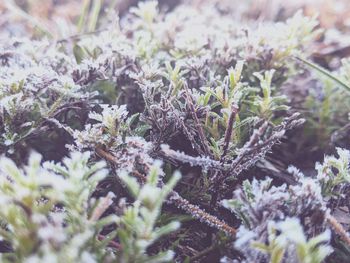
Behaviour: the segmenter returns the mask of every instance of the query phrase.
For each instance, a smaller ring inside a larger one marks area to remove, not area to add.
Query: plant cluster
[[[283,22],[266,21],[258,25],[248,19],[246,28],[215,4],[198,8],[182,3],[169,13],[160,10],[156,1],[140,2],[112,23],[112,11],[103,19],[103,1],[85,1],[83,12],[76,26],[77,35],[57,39],[45,29],[39,38],[12,38],[0,45],[0,152],[4,155],[0,161],[0,213],[1,261],[6,262],[173,262],[293,262],[316,263],[325,261],[334,262],[350,255],[350,237],[335,215],[344,206],[349,213],[350,152],[337,147],[337,156],[328,156],[316,164],[316,172],[300,171],[292,166],[288,169],[275,166],[272,161],[280,159],[273,152],[287,151],[285,145],[297,138],[293,133],[305,123],[304,129],[327,145],[331,142],[345,146],[349,128],[348,110],[349,64],[346,60],[337,72],[331,73],[309,62],[310,51],[307,47],[321,34],[316,17],[307,17],[300,12]],[[318,98],[314,88],[301,103],[305,109],[298,113],[299,105],[290,94],[290,82],[311,72],[323,73],[317,83],[323,83],[324,98]],[[20,9],[13,1],[6,1],[9,13]],[[38,26],[31,18],[20,12],[26,21]],[[333,106],[334,102],[346,105],[340,110]],[[320,144],[312,144],[317,150],[325,148]],[[288,167],[291,160],[283,160]]]

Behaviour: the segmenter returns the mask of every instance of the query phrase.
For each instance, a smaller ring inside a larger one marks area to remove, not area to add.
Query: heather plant
[[[141,188],[135,178],[124,173],[120,174],[120,179],[125,183],[129,190],[136,199],[132,206],[126,208],[124,214],[119,223],[121,227],[117,230],[120,241],[122,247],[120,260],[123,262],[166,262],[172,260],[174,256],[173,251],[165,251],[153,256],[147,256],[147,248],[155,241],[161,237],[175,230],[179,227],[179,223],[174,221],[160,227],[156,227],[157,220],[159,216],[162,205],[180,177],[178,173],[173,176],[162,188],[158,188],[159,176],[163,173],[160,169],[160,164],[156,162],[151,168],[145,185]]]
[[[62,164],[49,162],[41,163],[41,156],[36,153],[32,153],[26,167],[20,169],[8,158],[1,158],[1,200],[3,207],[0,215],[2,223],[1,236],[13,252],[2,255],[2,262],[60,262],[64,260],[68,262],[112,262],[116,260],[124,262],[163,262],[171,260],[174,255],[168,250],[155,255],[147,256],[146,249],[158,238],[177,229],[179,224],[175,221],[156,228],[157,217],[159,217],[160,209],[166,197],[179,179],[178,173],[165,185],[160,189],[157,184],[159,176],[162,172],[159,163],[155,163],[151,168],[150,173],[144,186],[140,186],[136,180],[125,172],[121,172],[119,176],[137,200],[125,209],[122,215],[103,215],[113,202],[114,195],[111,191],[104,197],[94,198],[93,194],[98,183],[106,177],[107,173],[104,162],[100,161],[88,166],[90,156],[89,152],[81,153],[75,151],[69,158],[65,158]],[[112,224],[118,224],[118,230],[104,234],[104,228]],[[116,235],[120,243],[112,241]]]
[[[112,193],[95,201],[90,198],[99,181],[105,177],[107,172],[104,168],[103,162],[98,162],[88,167],[89,153],[77,153],[72,153],[71,157],[63,160],[63,164],[56,164],[49,162],[41,163],[42,157],[36,153],[31,154],[27,166],[22,169],[18,168],[10,159],[3,157],[1,161],[1,199],[3,208],[0,215],[2,223],[1,236],[4,241],[8,243],[14,253],[2,254],[2,262],[43,262],[47,261],[58,262],[65,260],[69,262],[93,262],[100,261],[112,256],[103,242],[98,242],[98,236],[103,227],[113,222],[114,215],[101,219],[99,215],[102,203],[109,205],[113,197]]]
[[[252,246],[270,255],[270,262],[277,263],[282,261],[283,257],[292,258],[297,258],[301,262],[311,262],[315,263],[322,262],[332,251],[331,246],[322,244],[325,242],[329,242],[330,238],[330,231],[326,231],[311,239],[307,240],[298,219],[288,218],[286,220],[269,226],[268,231],[269,235],[268,240],[268,245],[263,244],[256,242],[252,243]],[[280,231],[280,235],[276,233]]]
[[[224,200],[223,205],[230,209],[241,218],[243,225],[239,228],[238,237],[235,246],[244,252],[246,259],[250,261],[288,262],[298,257],[301,262],[322,262],[323,258],[328,255],[330,251],[328,246],[327,253],[319,252],[315,251],[314,255],[308,251],[313,249],[308,247],[304,231],[309,235],[325,228],[325,216],[326,210],[325,203],[322,198],[320,186],[310,178],[299,178],[300,182],[294,186],[289,186],[289,188],[285,185],[277,187],[271,185],[271,180],[260,181],[254,180],[251,185],[248,181],[243,184],[244,188],[235,192],[235,198],[231,200]],[[302,220],[301,224],[295,219],[294,220],[286,218],[299,218]],[[297,245],[296,251],[292,252],[294,245]],[[312,218],[316,213],[320,218]],[[312,222],[303,227],[301,226],[311,221]],[[329,234],[325,241],[330,239]],[[316,241],[317,237],[311,236]],[[311,246],[314,241],[309,241]],[[317,242],[313,243],[316,248]],[[305,260],[306,255],[310,258]],[[323,238],[320,237],[320,243]],[[280,221],[287,220],[282,223]],[[297,233],[301,234],[297,237]]]
[[[347,242],[349,241],[347,234],[341,230],[337,229],[340,225],[336,224],[330,212],[335,210],[342,200],[347,198],[343,193],[343,189],[348,186],[347,178],[349,174],[349,151],[342,149],[337,149],[339,157],[326,156],[323,163],[316,163],[317,176],[313,178],[308,178],[295,167],[290,167],[289,172],[295,177],[297,184],[289,186],[283,185],[278,187],[271,185],[272,179],[268,178],[263,181],[253,180],[252,182],[244,181],[241,189],[236,190],[232,199],[222,201],[222,205],[232,211],[241,220],[242,224],[237,234],[238,238],[234,245],[244,252],[246,260],[250,261],[288,262],[296,258],[301,262],[322,262],[333,251],[329,245],[325,246],[319,243],[330,242],[330,232],[319,233],[321,229],[325,231],[327,223],[332,227],[337,230],[339,235]],[[338,205],[332,204],[335,199]],[[310,240],[306,241],[308,236]]]
[[[344,227],[333,214],[346,206],[349,177],[349,150],[337,148],[338,157],[328,155],[316,164],[316,172],[300,171],[290,165],[290,159],[278,164],[280,153],[295,131],[306,122],[305,130],[317,135],[315,131],[323,131],[327,136],[320,136],[325,144],[331,134],[347,138],[348,111],[347,104],[339,111],[333,104],[347,101],[348,63],[344,60],[343,67],[334,75],[308,61],[310,46],[321,33],[316,17],[306,17],[300,11],[285,21],[265,21],[257,25],[254,20],[236,21],[230,11],[223,12],[218,5],[204,5],[198,8],[188,4],[180,4],[167,12],[155,1],[139,2],[117,17],[112,9],[116,2],[95,0],[83,2],[82,12],[71,26],[75,33],[70,35],[58,35],[46,28],[22,38],[12,38],[0,45],[0,150],[3,155],[0,165],[1,235],[6,253],[0,255],[4,262],[197,262],[204,260],[235,262],[321,262],[332,259],[332,248],[337,251],[339,242],[349,249],[350,239]],[[300,111],[284,88],[287,82],[303,78],[300,61],[324,75],[319,79],[324,85],[324,98],[318,100],[310,95],[303,105],[307,111]],[[6,1],[9,13],[16,13],[32,25],[39,24],[12,1]],[[314,143],[313,148],[322,148]]]
[[[342,141],[346,140],[346,133],[350,127],[346,117],[350,110],[349,106],[350,97],[348,79],[349,74],[348,69],[348,64],[347,60],[342,60],[342,67],[336,72],[331,72],[308,61],[301,60],[307,65],[317,73],[318,73],[322,87],[319,89],[312,90],[305,102],[305,105],[308,111],[308,122],[305,128],[307,134],[311,136],[315,136],[321,148],[325,148],[331,144],[334,145],[347,145]]]
[[[330,195],[336,197],[337,194],[342,192],[341,188],[345,186],[349,181],[349,177],[350,171],[349,172],[350,157],[350,153],[348,150],[337,148],[337,153],[339,157],[337,158],[334,156],[326,156],[322,164],[318,163],[316,164],[317,174],[317,181],[321,182],[323,195],[327,196]]]

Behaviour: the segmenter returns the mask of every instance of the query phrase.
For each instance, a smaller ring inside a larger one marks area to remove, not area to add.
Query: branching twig
[[[106,197],[100,198],[99,202],[97,206],[93,211],[93,212],[90,218],[91,221],[96,221],[101,218],[101,217],[103,214],[110,206],[113,202],[112,200],[115,195],[111,192],[109,192]]]
[[[259,128],[255,130],[249,140],[240,150],[238,155],[231,164],[230,168],[226,170],[226,172],[217,173],[211,178],[212,188],[214,192],[218,193],[220,188],[227,177],[232,176],[238,177],[243,171],[248,169],[254,165],[260,160],[265,157],[268,151],[270,151],[273,145],[275,145],[284,135],[286,130],[291,129],[302,124],[304,121],[303,119],[299,119],[299,114],[296,113],[288,118],[278,126],[274,128],[271,135],[267,139],[263,140],[262,139],[268,127],[268,123],[264,122]]]
[[[161,145],[161,151],[164,155],[165,157],[178,161],[182,163],[187,163],[191,165],[192,166],[199,166],[208,169],[208,168],[218,170],[222,170],[230,168],[230,166],[228,165],[222,164],[221,162],[214,160],[207,156],[191,156],[181,152],[170,149],[168,145]]]
[[[340,238],[349,246],[350,246],[350,239],[349,235],[339,222],[333,216],[328,213],[326,216],[326,219],[327,221],[331,226],[336,233],[339,234]]]
[[[171,191],[169,199],[168,197],[168,201],[189,214],[200,221],[210,226],[218,229],[225,232],[227,234],[231,236],[235,237],[237,230],[226,223],[225,222],[220,220],[216,217],[208,213],[201,209],[197,206],[189,203],[189,201],[181,197],[177,192],[173,191]]]
[[[172,109],[172,111],[178,123],[181,127],[183,132],[187,137],[191,144],[193,149],[194,149],[199,153],[197,154],[202,154],[204,153],[199,144],[197,143],[192,134],[188,129],[188,128],[185,123],[183,119],[177,114],[177,112],[174,107],[170,104],[170,106]]]
[[[267,152],[271,149],[271,147],[281,139],[285,133],[285,131],[293,128],[302,124],[304,121],[303,119],[299,119],[299,114],[295,113],[283,122],[279,126],[275,127],[270,137],[264,141],[261,141],[262,136],[264,135],[268,127],[268,122],[263,123],[260,127],[254,131],[248,142],[244,145],[236,159],[233,161],[231,170],[234,171],[237,175],[243,170],[239,169],[237,173],[237,168],[241,166],[245,168],[244,161],[248,160],[253,166],[252,158],[253,160],[256,155],[260,155],[260,157],[264,157]],[[256,159],[259,160],[260,158]],[[251,165],[247,166],[250,167]]]
[[[195,218],[208,225],[222,231],[231,236],[235,237],[236,233],[236,229],[230,226],[223,221],[199,208],[199,207],[190,203],[185,199],[180,196],[176,191],[171,191],[167,200],[167,202],[173,204],[191,215]],[[104,150],[100,148],[96,148],[96,153],[101,157],[112,163],[119,163],[115,156]],[[137,174],[137,178],[138,177],[143,184],[146,178],[143,175]],[[159,184],[162,186],[163,184],[160,180]]]
[[[205,136],[205,134],[196,113],[191,95],[189,93],[187,85],[184,85],[187,99],[189,107],[190,107],[191,113],[196,125],[200,139],[204,149],[205,154],[209,156],[211,155],[210,149],[208,145],[207,139]]]

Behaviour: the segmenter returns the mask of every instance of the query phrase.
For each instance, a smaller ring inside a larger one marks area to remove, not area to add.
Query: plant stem
[[[173,204],[184,211],[200,221],[208,225],[224,232],[230,236],[235,237],[237,230],[218,218],[208,213],[201,209],[197,206],[192,204],[187,200],[179,195],[176,191],[171,191],[168,198],[168,202]],[[108,152],[98,147],[95,150],[97,154],[101,157],[114,164],[119,163],[115,156]],[[144,183],[146,179],[146,177],[137,173],[137,177]],[[159,185],[164,185],[161,181]]]
[[[205,154],[208,156],[211,156],[211,153],[207,142],[207,138],[205,136],[204,132],[197,115],[194,106],[191,95],[189,93],[187,85],[184,85],[186,93],[186,95],[189,107],[190,107],[191,113],[197,127],[199,136],[203,146]]]
[[[347,245],[350,246],[350,238],[348,234],[341,224],[337,221],[337,219],[333,217],[333,216],[328,213],[326,216],[326,218],[327,222],[331,225],[334,230]]]
[[[221,158],[221,160],[226,156],[230,141],[231,141],[231,139],[233,131],[233,126],[236,115],[238,111],[238,107],[236,105],[232,105],[231,107],[231,111],[228,122],[227,127],[225,133],[224,143],[223,152]]]

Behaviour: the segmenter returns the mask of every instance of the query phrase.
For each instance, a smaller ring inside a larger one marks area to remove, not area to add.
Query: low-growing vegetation
[[[327,42],[330,29],[322,26],[322,18],[291,8],[293,15],[263,17],[264,11],[237,1],[235,8],[225,1],[159,1],[78,1],[48,1],[39,18],[36,1],[19,1],[5,0],[0,6],[0,14],[7,18],[6,22],[0,21],[0,174],[0,262],[82,262],[104,262],[142,263],[151,262],[243,262],[300,263],[348,262],[350,255],[350,194],[350,61],[345,56],[315,54],[315,48]],[[74,9],[63,16],[63,3]],[[343,27],[339,34],[347,33]]]

